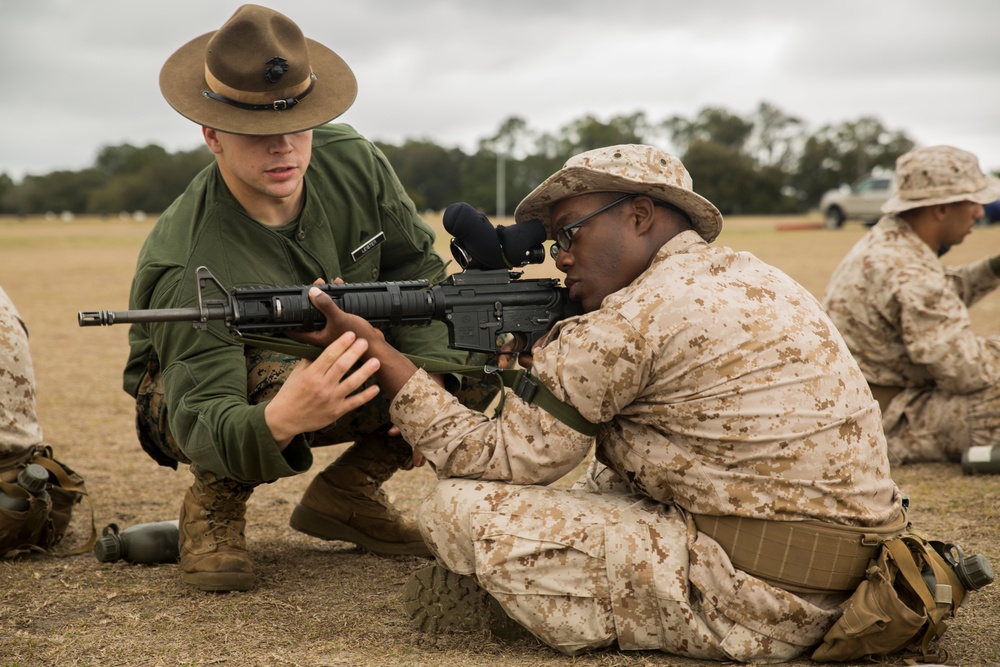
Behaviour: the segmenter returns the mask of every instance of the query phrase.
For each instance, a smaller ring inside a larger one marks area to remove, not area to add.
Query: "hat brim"
[[[720,212],[711,202],[690,190],[666,184],[651,184],[579,167],[569,167],[561,170],[547,179],[524,198],[517,207],[514,214],[516,223],[534,219],[541,221],[546,230],[548,239],[554,238],[550,216],[550,207],[559,200],[594,192],[618,192],[644,195],[672,204],[687,213],[694,229],[709,244],[718,237],[723,225],[723,219]]]
[[[898,193],[893,195],[882,205],[881,210],[884,214],[892,214],[923,207],[966,201],[970,201],[980,204],[987,204],[1000,199],[1000,179],[989,177],[987,185],[982,189],[972,192],[916,200],[901,198]]]
[[[232,134],[259,135],[291,134],[320,126],[339,116],[352,105],[357,95],[357,84],[355,76],[345,61],[334,52],[316,41],[306,38],[310,64],[316,76],[316,85],[296,106],[280,111],[258,111],[242,109],[207,97],[202,92],[209,89],[205,76],[205,56],[208,43],[215,31],[193,39],[177,50],[162,67],[159,79],[160,89],[166,100],[178,113],[203,126]]]

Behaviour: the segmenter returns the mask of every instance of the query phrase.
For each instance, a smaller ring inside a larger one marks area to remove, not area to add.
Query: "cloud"
[[[524,118],[532,129],[551,132],[588,113],[603,119],[642,110],[653,122],[675,115],[690,117],[706,106],[718,106],[745,116],[764,100],[813,128],[871,115],[923,144],[952,143],[977,153],[986,167],[1000,169],[1000,137],[994,120],[1000,104],[1000,68],[996,67],[994,31],[1000,23],[1000,4],[990,0],[885,0],[878,2],[805,3],[791,0],[763,0],[751,3],[710,0],[685,4],[650,0],[508,0],[504,2],[373,0],[369,2],[317,3],[306,0],[276,0],[269,5],[295,19],[308,36],[332,47],[351,65],[359,79],[359,100],[342,118],[373,139],[425,138],[471,151],[513,114]],[[90,165],[102,145],[158,143],[169,150],[191,149],[201,141],[197,128],[171,110],[159,93],[157,81],[162,62],[184,42],[220,26],[241,3],[232,1],[176,0],[164,4],[129,0],[35,0],[29,3],[3,1],[0,115],[7,127],[0,134],[0,169],[15,176]]]

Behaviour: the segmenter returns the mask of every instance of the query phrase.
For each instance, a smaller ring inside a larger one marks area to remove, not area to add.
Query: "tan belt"
[[[874,397],[879,404],[880,408],[884,414],[887,410],[889,405],[894,397],[900,393],[903,389],[899,387],[882,386],[869,383],[870,389]]]
[[[779,521],[727,516],[692,515],[699,531],[715,539],[729,556],[733,566],[769,583],[793,592],[806,593],[826,593],[855,590],[864,578],[870,561],[877,557],[881,543],[902,533],[908,524],[903,512],[888,524],[878,528],[845,526],[816,521]]]

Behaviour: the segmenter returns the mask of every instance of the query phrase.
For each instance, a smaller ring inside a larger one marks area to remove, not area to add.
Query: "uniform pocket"
[[[552,519],[496,512],[478,512],[471,516],[477,575],[488,590],[517,595],[566,595],[582,597],[607,597],[608,590],[604,559],[605,524],[574,520],[553,522]]]

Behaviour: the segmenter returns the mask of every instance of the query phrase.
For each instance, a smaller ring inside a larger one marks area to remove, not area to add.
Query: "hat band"
[[[206,81],[213,90],[203,90],[202,94],[206,97],[241,109],[255,111],[281,111],[289,109],[295,106],[313,90],[317,78],[315,73],[311,73],[309,77],[300,85],[281,91],[281,94],[289,94],[289,96],[281,99],[273,99],[259,103],[246,102],[213,91],[221,90],[231,95],[235,94],[246,96],[247,92],[234,89],[224,84],[213,76],[206,67]],[[268,93],[254,95],[258,100]]]
[[[911,201],[918,201],[926,199],[967,195],[971,195],[980,191],[988,185],[988,181],[984,178],[976,178],[974,183],[969,184],[957,187],[952,185],[904,190],[900,192],[900,199]]]

